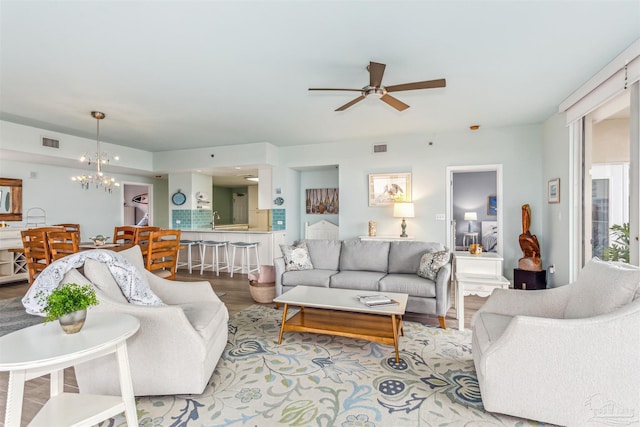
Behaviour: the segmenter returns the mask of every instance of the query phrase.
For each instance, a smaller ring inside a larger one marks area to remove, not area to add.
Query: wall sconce
[[[406,233],[406,223],[405,218],[409,217],[410,218],[414,218],[414,207],[413,203],[409,202],[399,202],[394,204],[393,216],[397,218],[402,218],[401,229],[402,227],[402,233],[399,237],[409,237]]]
[[[468,232],[471,233],[472,231],[472,223],[473,221],[477,221],[477,213],[475,212],[465,212],[464,216],[464,220],[467,221],[469,221],[468,226]]]

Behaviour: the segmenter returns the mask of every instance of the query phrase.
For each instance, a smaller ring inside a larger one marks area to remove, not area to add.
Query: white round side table
[[[75,425],[92,425],[123,412],[130,427],[137,426],[138,422],[125,340],[137,332],[140,326],[139,320],[131,315],[110,313],[94,313],[89,311],[86,321],[81,331],[75,334],[67,334],[62,330],[57,321],[31,326],[0,337],[0,371],[9,371],[9,378],[4,426],[19,426],[21,422],[24,387],[25,381],[51,373],[50,398],[29,425],[34,426]],[[63,392],[63,372],[65,368],[106,355],[115,353],[118,361],[121,390],[121,396],[105,396]]]

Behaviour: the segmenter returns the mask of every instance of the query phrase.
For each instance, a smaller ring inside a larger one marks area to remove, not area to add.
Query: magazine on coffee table
[[[384,295],[359,295],[358,297],[361,303],[365,304],[369,307],[373,307],[398,304],[398,301],[392,299]]]

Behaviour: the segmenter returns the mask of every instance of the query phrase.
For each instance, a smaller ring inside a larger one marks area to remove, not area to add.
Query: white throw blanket
[[[105,263],[128,302],[138,305],[148,305],[155,306],[164,305],[158,296],[154,294],[142,273],[122,255],[109,250],[99,249],[79,252],[53,262],[39,274],[27,293],[22,299],[22,303],[28,313],[43,316],[47,315],[42,311],[46,305],[46,300],[53,290],[59,286],[66,273],[75,268],[81,267],[87,258]]]

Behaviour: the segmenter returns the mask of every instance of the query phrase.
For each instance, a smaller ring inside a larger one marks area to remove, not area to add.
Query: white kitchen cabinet
[[[271,167],[264,167],[259,169],[259,185],[257,186],[258,190],[258,209],[272,209],[272,171]]]
[[[20,251],[14,251],[11,249],[20,249],[23,247],[21,237],[21,232],[24,228],[10,228],[0,228],[0,283],[4,283],[24,280],[28,279],[28,272],[24,253]]]
[[[259,191],[258,186],[248,186],[248,223],[250,229],[256,229],[262,231],[266,231],[270,229],[271,225],[271,211],[268,209],[259,209]]]

